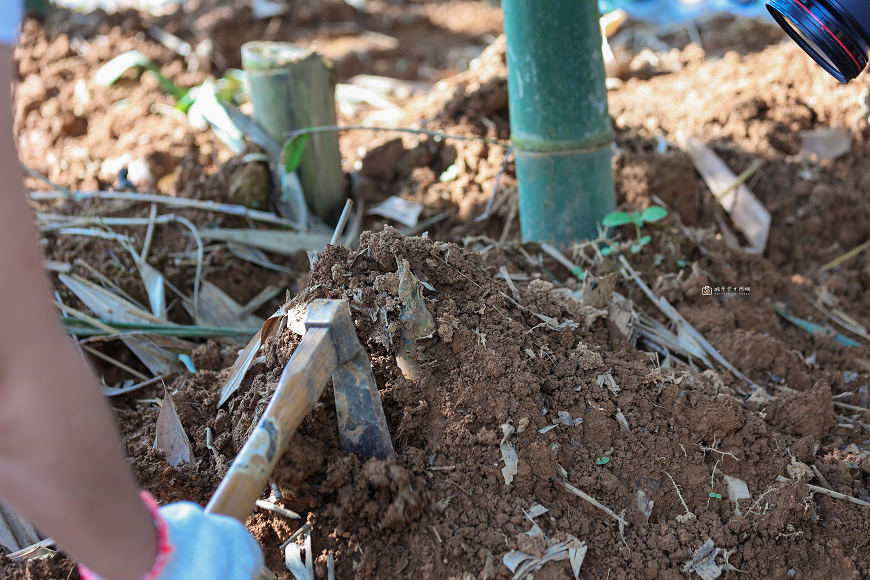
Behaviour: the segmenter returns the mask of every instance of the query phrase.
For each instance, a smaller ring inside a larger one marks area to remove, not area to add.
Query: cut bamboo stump
[[[333,126],[337,124],[334,98],[336,81],[334,70],[317,52],[288,43],[258,41],[245,43],[241,48],[242,65],[250,80],[254,119],[278,142],[283,144],[287,139],[287,133],[295,129],[319,126]],[[343,205],[345,198],[345,188],[337,132],[311,134],[298,171],[307,205],[318,217],[327,218]]]
[[[561,247],[574,240],[597,237],[597,224],[616,206],[611,163],[611,149],[613,138],[608,110],[598,4],[597,0],[576,0],[569,2],[530,0],[504,0],[502,4],[507,45],[509,108],[519,194],[520,222],[523,240],[545,242]]]

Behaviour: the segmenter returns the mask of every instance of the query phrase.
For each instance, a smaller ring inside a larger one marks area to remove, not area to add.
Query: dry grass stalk
[[[254,210],[238,205],[219,203],[214,201],[172,197],[155,194],[104,191],[65,193],[61,191],[51,192],[31,192],[29,196],[32,201],[51,201],[61,199],[72,199],[79,202],[95,198],[131,201],[166,205],[179,208],[197,209],[244,217],[257,221],[293,228],[296,224],[270,212]]]
[[[559,476],[554,476],[552,480],[569,492],[586,501],[595,507],[603,511],[618,521],[621,525],[625,526],[629,525],[626,521],[610,509],[599,502],[581,490],[572,485]]]

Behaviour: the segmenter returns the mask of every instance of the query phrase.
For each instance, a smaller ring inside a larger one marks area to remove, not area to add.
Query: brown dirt
[[[649,207],[657,196],[705,241],[703,251],[667,220],[632,263],[659,296],[665,296],[729,361],[777,397],[764,404],[737,395],[747,387],[728,373],[662,369],[564,292],[577,286],[565,269],[546,258],[542,270],[522,258],[515,245],[491,246],[491,240],[518,238],[512,162],[505,167],[491,220],[477,224],[504,160],[505,148],[481,143],[400,137],[347,132],[340,140],[348,171],[362,161],[351,195],[368,203],[396,194],[426,204],[423,218],[451,212],[426,238],[402,238],[379,218],[368,218],[358,250],[328,247],[311,272],[297,279],[242,262],[220,248],[211,254],[207,277],[243,304],[270,283],[291,287],[296,305],[318,298],[346,298],[375,373],[397,454],[395,462],[361,462],[340,452],[331,390],[305,419],[273,476],[285,494],[280,502],[312,524],[316,577],[325,578],[327,553],[335,554],[337,578],[510,578],[501,556],[514,549],[540,554],[547,541],[531,537],[524,512],[537,502],[550,510],[535,521],[554,543],[570,533],[589,544],[583,578],[679,578],[690,556],[710,537],[745,578],[870,578],[868,509],[810,492],[805,482],[777,483],[777,476],[801,476],[791,459],[815,466],[838,492],[870,500],[869,415],[835,408],[831,397],[867,385],[866,348],[845,348],[792,327],[774,312],[772,302],[783,302],[797,316],[824,322],[803,296],[825,290],[855,320],[870,325],[870,270],[863,255],[824,275],[819,266],[867,239],[868,123],[856,118],[866,78],[842,88],[790,45],[765,47],[779,37],[730,20],[700,27],[708,59],[685,39],[669,37],[677,72],[635,69],[609,98],[620,153],[613,159],[619,203],[626,209]],[[71,15],[42,24],[30,19],[16,54],[20,73],[16,125],[24,162],[68,188],[109,188],[116,177],[99,172],[104,160],[124,154],[148,159],[158,179],[147,190],[226,202],[238,163],[212,136],[152,113],[152,104],[174,104],[147,80],[97,89],[89,81],[99,64],[133,47],[147,54],[181,85],[200,83],[205,73],[186,74],[180,58],[142,34],[155,21],[193,43],[208,37],[216,41],[215,71],[234,65],[242,41],[265,36],[333,49],[341,78],[362,72],[433,81],[464,67],[461,47],[484,46],[483,35],[499,33],[499,11],[480,2],[369,2],[370,15],[358,15],[341,0],[311,0],[276,21],[251,22],[248,8],[192,2],[183,18],[154,20],[125,13],[89,23]],[[238,347],[206,343],[193,353],[197,374],[184,373],[169,385],[198,459],[196,465],[172,468],[153,447],[156,388],[114,402],[124,441],[140,483],[162,502],[187,500],[205,504],[262,412],[300,338],[286,329],[264,346],[265,361],[252,367],[238,392],[219,410],[215,406]],[[774,217],[768,252],[761,258],[729,250],[716,236],[717,203],[680,150],[656,153],[657,137],[673,140],[680,129],[709,143],[738,174],[757,157],[766,162],[750,185]],[[503,42],[495,41],[474,69],[439,82],[429,94],[403,103],[406,124],[498,139],[509,138]],[[423,294],[439,330],[413,350],[432,375],[423,381],[406,380],[395,364],[398,333],[397,258],[435,288]],[[43,245],[45,258],[69,261],[82,257],[140,301],[146,297],[129,256],[104,240],[49,235]],[[854,150],[838,160],[808,165],[797,157],[797,130],[854,123]],[[168,226],[156,229],[151,262],[189,296],[193,269],[168,255],[194,247],[182,229]],[[247,522],[279,578],[290,578],[278,547],[300,524],[258,509]],[[59,555],[24,565],[0,559],[0,578],[66,579],[72,563]],[[149,208],[139,203],[35,204],[37,210],[68,214],[147,217]],[[511,438],[520,461],[512,484],[505,485],[499,446],[505,422],[521,431]],[[553,480],[563,468],[564,478],[629,521],[623,532],[608,515],[567,492]],[[493,278],[501,266],[531,278],[517,283],[524,311],[505,299],[506,283]],[[203,212],[181,211],[197,225],[247,226],[243,220]],[[714,298],[700,295],[703,285],[751,285],[749,296]],[[736,505],[729,500],[722,474],[745,480],[753,499]],[[623,282],[618,289],[651,315],[658,315],[635,285]],[[567,562],[556,562],[536,573],[538,579],[572,578]],[[636,506],[639,487],[656,493],[649,521]],[[551,330],[530,312],[579,323],[575,329]],[[584,423],[540,433],[563,410]],[[598,385],[597,377],[609,370],[622,391],[617,397]],[[308,270],[307,257],[271,259],[300,273]],[[104,345],[120,361],[141,368],[125,348]],[[98,365],[109,385],[128,378],[120,370]],[[455,162],[459,178],[442,184],[438,176]],[[389,49],[367,31],[388,34],[399,42]],[[614,263],[605,260],[595,274],[619,273]],[[267,316],[284,300],[280,296],[257,312]],[[170,319],[188,324],[187,314],[176,305]],[[76,102],[76,85],[88,90],[88,103]],[[206,448],[206,427],[213,431],[215,454]],[[145,227],[116,229],[140,239]],[[857,394],[837,401],[868,406]],[[626,418],[628,430],[614,419],[617,408]],[[798,176],[811,169],[813,182]]]

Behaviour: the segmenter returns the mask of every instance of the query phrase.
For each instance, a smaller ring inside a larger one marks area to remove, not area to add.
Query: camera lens
[[[841,82],[846,83],[858,76],[867,65],[870,42],[870,3],[865,0],[768,0],[767,7],[772,16],[790,37],[822,67]]]

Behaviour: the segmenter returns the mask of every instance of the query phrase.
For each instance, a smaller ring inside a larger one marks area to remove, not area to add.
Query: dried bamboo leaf
[[[231,328],[236,328],[243,330],[255,331],[263,325],[263,321],[254,316],[243,314],[243,306],[234,301],[231,297],[207,280],[203,280],[201,284],[199,309],[195,317],[196,324],[200,326],[207,326]],[[185,308],[193,315],[192,309],[189,304],[185,303]]]
[[[140,259],[135,252],[131,252],[144,284],[148,296],[151,309],[154,316],[160,319],[165,320],[166,303],[164,278],[161,272],[149,264],[144,260]]]
[[[40,558],[40,557],[56,553],[56,551],[49,549],[56,544],[55,543],[54,539],[48,538],[26,547],[16,552],[11,553],[7,556],[11,560],[16,560],[23,561]]]
[[[273,330],[277,330],[277,324],[285,314],[283,307],[265,321],[261,328],[239,355],[231,370],[226,382],[222,388],[221,395],[217,406],[221,407],[239,387],[244,377],[251,365],[261,345],[271,334]]]
[[[319,251],[330,242],[331,234],[309,233],[272,230],[222,229],[202,229],[200,233],[203,239],[208,239],[242,244],[284,255],[292,255],[300,251]]]
[[[5,523],[8,530],[17,542],[18,547],[12,548],[13,552],[27,547],[40,541],[40,538],[36,529],[28,522],[6,505],[0,503],[0,528]]]
[[[59,279],[98,317],[113,322],[124,322],[129,323],[142,322],[167,325],[166,321],[156,317],[133,305],[122,298],[78,276],[60,274]],[[167,351],[157,345],[167,343],[167,337],[162,337],[158,340],[154,335],[141,335],[134,337],[124,337],[123,341],[153,374],[160,375],[185,369],[176,354]]]
[[[836,159],[849,152],[852,148],[853,140],[850,131],[844,127],[837,127],[833,128],[829,128],[810,130],[800,132],[801,148],[802,152],[815,155],[822,159]]]
[[[261,250],[242,244],[232,242],[228,242],[226,246],[230,253],[240,259],[265,268],[292,275],[297,273],[290,269],[273,263]]]
[[[154,386],[159,383],[169,380],[175,377],[177,373],[172,373],[172,374],[160,376],[135,384],[118,388],[103,386],[103,395],[111,397],[125,394],[148,387]]]
[[[398,222],[408,227],[414,227],[418,222],[419,216],[424,208],[422,204],[403,199],[397,196],[391,196],[383,202],[365,211],[367,215],[378,215]]]
[[[291,542],[285,548],[285,564],[287,568],[297,580],[314,580],[314,574],[313,565],[314,557],[312,552],[311,539],[311,532],[309,529],[303,536],[303,544],[301,545]]]
[[[514,477],[518,471],[518,456],[513,445],[509,440],[511,435],[516,431],[510,424],[506,423],[501,425],[503,433],[503,438],[500,444],[500,450],[502,455],[502,459],[505,464],[501,471],[505,480],[505,485],[510,485]]]
[[[166,461],[173,466],[177,466],[184,461],[192,465],[194,461],[194,453],[193,448],[178,416],[174,401],[170,393],[166,389],[162,406],[156,422],[156,435],[154,445],[154,449],[163,449],[166,454]]]
[[[98,317],[113,322],[125,322],[129,323],[142,322],[165,325],[166,321],[157,317],[137,307],[126,300],[76,275],[59,274],[59,279]]]
[[[696,140],[679,137],[680,145],[687,153],[708,187],[747,239],[750,245],[748,252],[760,255],[765,251],[771,223],[771,214],[755,196],[749,188],[744,184],[733,187],[737,177],[720,157],[710,148]]]

